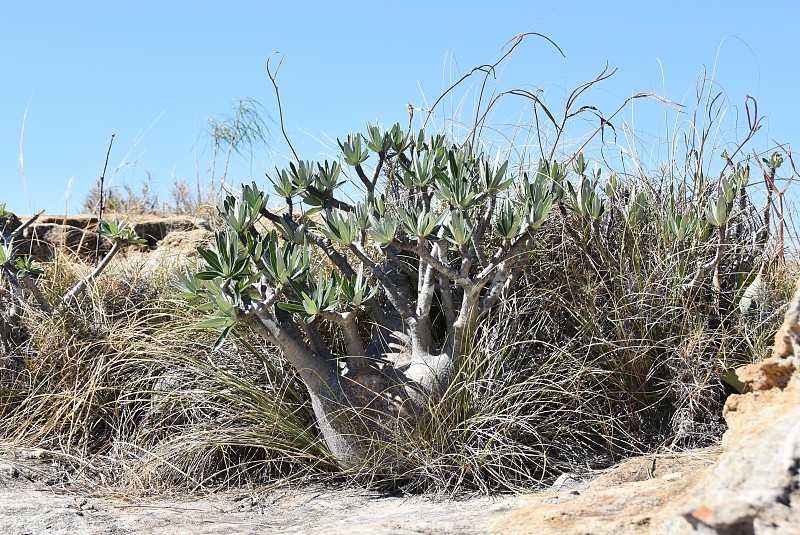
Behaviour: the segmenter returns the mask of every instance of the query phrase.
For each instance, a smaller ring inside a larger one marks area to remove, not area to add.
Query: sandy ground
[[[547,493],[463,500],[435,499],[423,496],[397,497],[359,489],[317,486],[222,492],[201,496],[182,494],[144,496],[83,484],[44,452],[0,448],[0,535],[71,534],[217,534],[422,534],[599,533],[615,535],[640,533],[642,526],[677,518],[681,526],[673,523],[657,533],[691,532],[691,527],[681,516],[689,492],[700,485],[721,451],[717,447],[681,454],[633,458],[585,482],[565,474]]]
[[[0,534],[148,534],[253,534],[276,533],[465,534],[487,533],[490,520],[524,505],[519,498],[479,498],[462,501],[445,501],[422,497],[395,497],[353,489],[337,489],[322,487],[287,488],[260,492],[231,492],[199,497],[180,495],[150,497],[125,495],[66,481],[63,474],[56,474],[45,455],[21,452],[10,453],[0,451]]]

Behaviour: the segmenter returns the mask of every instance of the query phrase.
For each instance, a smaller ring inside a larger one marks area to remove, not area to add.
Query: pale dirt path
[[[513,497],[436,500],[424,496],[394,497],[353,488],[311,486],[255,491],[220,492],[207,496],[171,495],[141,496],[64,483],[70,476],[49,458],[3,449],[0,444],[0,535],[54,535],[134,534],[151,535],[196,534],[357,534],[398,535],[423,534],[565,534],[640,535],[672,535],[693,532],[682,516],[690,493],[703,486],[703,481],[721,451],[718,447],[681,454],[630,459],[588,483],[566,478],[553,492]]]
[[[479,498],[463,501],[437,501],[423,497],[390,497],[355,489],[337,489],[322,487],[289,488],[253,493],[219,493],[211,496],[195,497],[182,495],[145,497],[101,492],[87,488],[77,488],[54,482],[46,461],[0,456],[0,534],[18,535],[59,534],[69,535],[120,534],[166,535],[181,534],[269,534],[273,533],[332,534],[487,534],[489,521],[524,504],[517,498]]]

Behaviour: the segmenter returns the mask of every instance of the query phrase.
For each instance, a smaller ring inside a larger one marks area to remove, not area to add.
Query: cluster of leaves
[[[0,266],[8,270],[13,270],[16,275],[21,278],[30,277],[34,278],[44,274],[42,267],[36,260],[27,255],[17,255],[14,244],[14,238],[10,236],[0,245]],[[14,214],[7,212],[5,202],[0,205],[0,220],[4,221],[5,226]]]
[[[199,295],[208,299],[203,307],[216,315],[202,326],[222,328],[224,337],[254,300],[300,316],[308,323],[332,313],[348,314],[368,304],[381,287],[390,299],[399,291],[385,281],[383,264],[391,262],[405,271],[419,269],[409,258],[416,255],[457,285],[435,283],[440,293],[460,292],[466,284],[486,285],[502,262],[519,253],[519,249],[546,220],[554,204],[563,196],[564,166],[544,161],[536,172],[509,172],[509,161],[497,157],[491,162],[486,155],[450,142],[442,134],[428,137],[421,131],[414,136],[395,125],[389,131],[368,124],[366,135],[351,134],[340,144],[343,162],[352,168],[345,178],[340,162],[291,162],[287,168],[274,171],[273,189],[286,202],[286,210],[280,215],[268,209],[269,196],[254,183],[225,199],[220,214],[227,228],[218,232],[212,248],[199,250],[207,266],[202,272],[180,274],[181,295],[193,301]],[[309,272],[314,249],[329,257],[332,275],[312,276]],[[363,190],[363,202],[351,204],[336,197],[344,184],[356,185]],[[381,184],[387,191],[393,181],[405,188],[404,199],[389,199],[379,192]],[[373,157],[377,159],[370,177],[363,165]],[[263,221],[274,228],[262,233]]]

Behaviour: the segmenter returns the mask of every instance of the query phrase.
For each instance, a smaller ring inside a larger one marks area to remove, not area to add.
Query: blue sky
[[[204,178],[211,163],[206,119],[230,112],[232,102],[244,96],[258,100],[277,122],[274,94],[264,69],[266,57],[278,50],[284,57],[279,79],[287,130],[303,158],[318,159],[334,144],[330,140],[363,128],[366,121],[390,124],[408,119],[406,102],[420,108],[432,102],[449,83],[479,64],[495,62],[505,42],[518,33],[531,31],[546,34],[564,50],[565,58],[542,39],[531,38],[518,48],[497,85],[503,89],[519,86],[543,89],[552,103],[562,100],[567,90],[599,73],[607,62],[619,72],[585,100],[608,111],[637,91],[653,91],[681,102],[705,67],[739,114],[746,94],[758,98],[760,114],[767,115],[759,144],[768,149],[772,140],[800,143],[800,115],[797,104],[800,8],[796,2],[660,2],[507,1],[501,2],[172,2],[143,0],[138,2],[4,2],[0,24],[0,200],[19,213],[42,209],[52,212],[75,211],[101,172],[110,136],[116,134],[107,172],[115,186],[141,184],[149,171],[164,200],[174,178],[194,182],[198,172]],[[270,145],[239,159],[228,177],[232,181],[254,179],[265,183],[264,173],[283,161],[289,152],[274,122]],[[20,168],[20,141],[25,113],[23,144],[24,180]],[[457,114],[457,101],[444,106],[442,113]],[[664,126],[652,123],[658,134]]]

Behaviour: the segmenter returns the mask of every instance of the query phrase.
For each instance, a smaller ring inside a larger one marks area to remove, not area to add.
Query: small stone
[[[49,457],[47,451],[43,449],[36,449],[32,450],[25,451],[20,453],[19,457],[23,459],[45,459]]]
[[[14,465],[7,463],[0,463],[0,475],[5,478],[14,479],[18,478],[20,474],[18,469]]]

